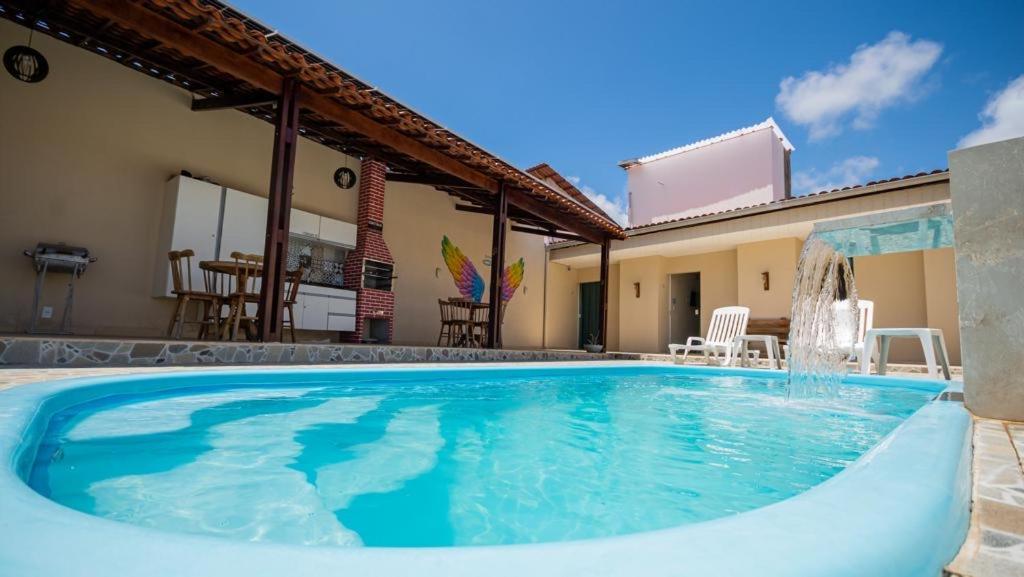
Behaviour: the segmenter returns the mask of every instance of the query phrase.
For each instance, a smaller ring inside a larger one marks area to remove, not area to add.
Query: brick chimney
[[[360,173],[356,248],[348,254],[344,268],[345,286],[357,292],[355,330],[343,336],[350,342],[367,342],[390,343],[393,336],[394,306],[394,296],[391,279],[394,261],[383,237],[385,184],[385,164],[372,158],[367,158],[362,161]]]

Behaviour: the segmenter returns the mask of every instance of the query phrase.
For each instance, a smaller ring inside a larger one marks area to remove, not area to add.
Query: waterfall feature
[[[856,291],[852,271],[844,255],[812,235],[805,242],[797,268],[793,297],[787,359],[789,375],[786,398],[833,397],[835,388],[845,375],[849,356],[858,331],[859,316]]]

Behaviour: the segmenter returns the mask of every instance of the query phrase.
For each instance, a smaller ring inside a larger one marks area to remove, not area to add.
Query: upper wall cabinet
[[[325,217],[321,217],[319,236],[320,240],[348,247],[355,247],[356,243],[357,226],[353,224]]]
[[[291,209],[290,216],[290,233],[306,237],[315,238],[319,237],[321,224],[321,216],[297,209]]]

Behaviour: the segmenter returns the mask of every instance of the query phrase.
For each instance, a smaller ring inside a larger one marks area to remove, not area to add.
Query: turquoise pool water
[[[598,370],[416,371],[250,374],[227,380],[212,372],[159,392],[110,394],[62,409],[50,418],[27,472],[30,486],[49,498],[77,510],[145,527],[246,540],[310,545],[411,547],[549,542],[619,535],[698,522],[754,509],[791,497],[835,475],[872,447],[935,394],[935,388],[845,384],[829,402],[785,402],[784,380],[778,377],[727,376],[665,368],[623,367]]]

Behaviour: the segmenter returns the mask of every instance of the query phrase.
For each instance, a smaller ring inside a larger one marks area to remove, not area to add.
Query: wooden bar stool
[[[282,331],[286,326],[289,330],[292,343],[296,343],[295,328],[295,320],[294,305],[296,304],[299,287],[305,270],[301,266],[299,269],[286,272],[283,309],[288,315],[282,315]]]
[[[192,258],[196,255],[192,249],[179,251],[170,251],[168,255],[171,268],[173,288],[172,292],[177,298],[176,306],[167,331],[168,336],[177,339],[181,338],[184,324],[199,324],[198,338],[203,339],[209,334],[217,334],[219,315],[223,297],[218,292],[212,291],[204,271],[204,291],[193,289],[192,268]],[[196,320],[186,320],[188,306],[192,301],[199,305]]]

